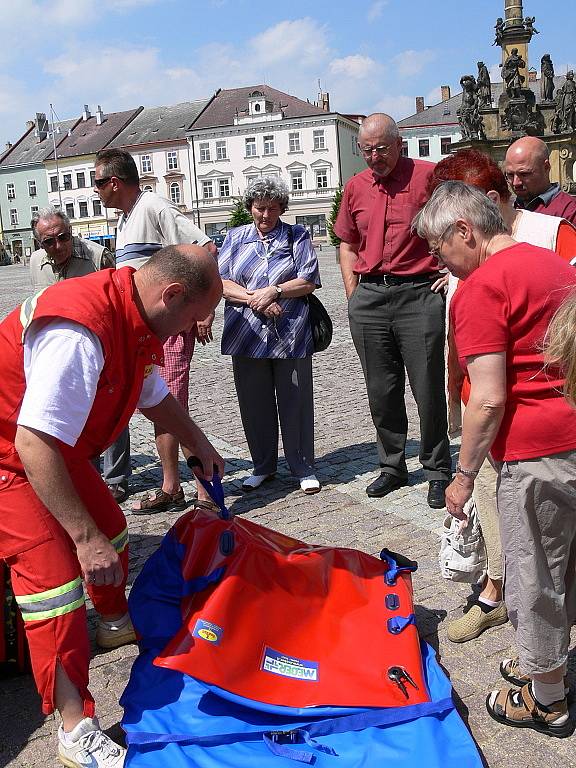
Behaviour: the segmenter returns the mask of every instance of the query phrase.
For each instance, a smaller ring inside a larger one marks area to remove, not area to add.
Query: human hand
[[[268,286],[268,287],[257,289],[253,291],[246,291],[249,297],[248,304],[253,311],[258,312],[262,312],[276,300],[278,296],[278,292],[274,286]]]
[[[467,501],[471,498],[474,486],[473,479],[457,473],[450,485],[447,488],[445,493],[446,507],[449,514],[459,520],[467,520],[467,516],[464,511],[464,507]]]
[[[215,315],[213,311],[203,320],[196,323],[196,340],[203,345],[207,344],[213,340],[212,327]]]
[[[208,440],[202,432],[200,439],[196,443],[193,449],[189,447],[192,455],[188,461],[188,465],[197,477],[211,481],[216,471],[221,478],[223,476],[225,463],[224,460]]]
[[[110,542],[99,530],[95,536],[90,537],[88,541],[76,545],[76,552],[85,583],[90,586],[98,586],[111,585],[117,587],[122,583],[124,576],[122,565],[119,556]]]
[[[267,317],[279,317],[283,312],[282,307],[276,302],[271,303],[262,313]]]
[[[446,293],[448,289],[449,275],[445,274],[440,277],[433,282],[431,286],[431,290],[436,293],[442,292]]]

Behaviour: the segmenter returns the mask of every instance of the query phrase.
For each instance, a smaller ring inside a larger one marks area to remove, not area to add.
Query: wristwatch
[[[465,469],[461,466],[459,461],[456,466],[456,472],[473,479],[479,474],[479,470],[473,470]]]
[[[278,297],[282,296],[283,290],[280,285],[275,285],[272,287],[274,287],[277,293]]]

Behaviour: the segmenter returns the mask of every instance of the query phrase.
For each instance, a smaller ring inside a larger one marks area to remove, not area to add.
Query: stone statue
[[[576,84],[573,71],[568,71],[566,75],[566,80],[562,87],[558,89],[556,97],[558,121],[557,122],[559,128],[556,132],[568,132],[576,130]]]
[[[459,80],[463,90],[461,106],[457,112],[463,140],[472,139],[486,140],[486,136],[484,130],[483,119],[479,112],[478,86],[474,77],[470,75],[465,75]]]
[[[525,17],[524,22],[526,31],[530,32],[532,34],[539,34],[539,31],[533,26],[535,22],[535,17]]]
[[[550,54],[544,54],[541,59],[541,76],[540,89],[541,101],[548,102],[553,101],[553,96],[555,87],[554,82],[554,69]]]
[[[502,41],[505,24],[502,18],[500,16],[497,20],[495,27],[495,39],[492,45],[500,45]]]
[[[490,108],[492,103],[491,88],[491,84],[489,72],[484,62],[480,61],[476,63],[478,68],[477,83],[477,87],[479,104],[479,108]]]
[[[526,64],[518,52],[518,48],[513,48],[510,55],[501,67],[501,72],[505,85],[506,92],[509,98],[521,98],[521,88],[526,78],[519,71],[525,68]]]

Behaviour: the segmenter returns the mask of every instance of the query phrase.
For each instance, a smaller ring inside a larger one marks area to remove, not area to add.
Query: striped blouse
[[[229,230],[219,253],[218,259],[220,274],[223,280],[230,280],[249,290],[280,284],[299,277],[321,287],[317,257],[308,232],[304,227],[297,225],[291,227],[279,220],[278,225],[261,240],[254,223]],[[314,352],[308,314],[308,304],[304,297],[293,298],[280,298],[278,302],[284,312],[278,318],[269,318],[245,305],[226,301],[224,315],[224,326],[221,345],[222,354],[237,355],[258,358],[301,358],[309,356]],[[290,245],[290,228],[293,234],[292,249]]]

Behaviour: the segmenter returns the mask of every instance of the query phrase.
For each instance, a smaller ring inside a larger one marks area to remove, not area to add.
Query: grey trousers
[[[254,467],[254,474],[263,475],[275,473],[277,466],[278,454],[279,420],[285,457],[294,476],[300,478],[314,473],[314,417],[312,371],[312,357],[293,359],[257,359],[236,355],[232,357],[234,378],[242,422]]]
[[[119,436],[117,440],[102,454],[103,464],[103,478],[108,485],[125,484],[132,473],[131,467],[130,438],[129,427],[126,427]],[[94,467],[100,472],[100,458],[93,460]]]

